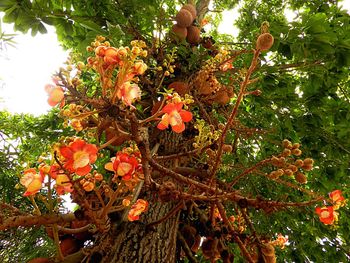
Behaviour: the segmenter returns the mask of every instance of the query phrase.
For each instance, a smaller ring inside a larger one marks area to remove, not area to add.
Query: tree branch
[[[73,213],[68,214],[47,215],[35,216],[30,215],[26,216],[16,216],[10,217],[4,220],[2,224],[0,224],[0,231],[5,230],[12,228],[21,227],[19,226],[26,227],[45,225],[48,225],[57,223],[68,222],[74,221],[76,219],[74,213]]]

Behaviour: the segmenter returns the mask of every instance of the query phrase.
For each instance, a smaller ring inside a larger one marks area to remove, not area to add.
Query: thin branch
[[[233,187],[240,179],[256,170],[258,168],[271,161],[271,158],[270,158],[259,162],[250,168],[246,170],[242,173],[236,177],[234,179],[230,184],[230,187]]]
[[[178,231],[177,234],[177,238],[179,241],[184,252],[185,252],[187,259],[188,257],[189,262],[193,263],[197,263],[198,262],[196,258],[193,255],[193,254],[186,241],[182,234]]]
[[[230,116],[223,130],[222,134],[219,139],[219,144],[215,162],[210,176],[210,185],[212,185],[214,181],[214,178],[216,174],[220,164],[223,151],[223,147],[227,133],[232,124],[232,123],[236,116],[237,115],[239,106],[243,99],[246,88],[249,82],[251,76],[253,72],[256,67],[260,52],[260,50],[255,50],[254,52],[254,56],[252,60],[251,64],[247,72],[244,80],[241,84],[240,86],[240,90],[235,104]]]
[[[68,234],[75,234],[85,232],[89,230],[91,226],[91,224],[86,224],[88,225],[78,228],[73,228],[75,229],[67,228],[63,227],[58,225],[57,227],[59,232],[60,232]]]

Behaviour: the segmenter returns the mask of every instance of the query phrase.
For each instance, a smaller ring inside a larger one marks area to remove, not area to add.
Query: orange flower
[[[109,65],[114,65],[119,63],[120,61],[120,59],[118,55],[118,51],[117,49],[113,47],[108,47],[110,48],[97,48],[96,51],[98,56],[103,56],[104,62]]]
[[[342,196],[342,191],[340,190],[335,190],[330,193],[329,192],[329,197],[331,198],[333,203],[340,204],[346,199]]]
[[[226,62],[221,65],[220,68],[221,71],[226,71],[233,68],[232,61],[233,60],[230,60]]]
[[[131,208],[129,211],[128,216],[128,220],[131,221],[139,220],[140,215],[141,213],[146,211],[148,207],[148,203],[147,201],[142,199],[138,199],[134,205],[133,204]]]
[[[88,144],[83,140],[77,139],[72,142],[67,146],[63,146],[59,149],[61,154],[65,159],[64,167],[70,172],[74,172],[78,175],[82,176],[85,175],[91,171],[91,165],[96,161],[97,157],[97,152],[98,150],[96,146],[92,144]]]
[[[209,18],[204,18],[204,20],[203,18],[200,24],[202,28],[203,27],[208,24],[209,24]]]
[[[181,133],[185,130],[185,126],[184,122],[188,122],[192,120],[192,113],[188,111],[182,109],[183,105],[182,101],[177,103],[170,103],[165,106],[162,110],[163,113],[165,113],[162,117],[162,119],[158,125],[157,126],[158,129],[163,130],[167,128],[170,124],[172,126],[172,130],[177,133]]]
[[[327,225],[333,224],[337,219],[337,215],[334,211],[333,207],[332,206],[328,206],[328,207],[325,206],[321,208],[320,207],[316,207],[315,211],[319,216],[321,222]]]
[[[49,96],[48,100],[48,104],[53,107],[60,103],[61,108],[64,104],[64,91],[61,87],[52,85],[51,84],[47,84],[45,87],[45,91],[47,92]]]
[[[137,84],[131,84],[130,82],[126,82],[118,89],[117,93],[117,97],[123,101],[126,105],[130,106],[136,99],[140,99],[141,97],[141,91]]]
[[[32,168],[31,168],[24,171],[24,174],[20,180],[20,182],[23,186],[27,188],[25,193],[22,195],[26,196],[35,195],[42,187],[42,183],[44,178],[44,174],[40,173],[37,173],[36,169]]]
[[[81,121],[78,119],[72,119],[70,123],[73,129],[77,131],[78,132],[82,131],[84,128]]]
[[[221,222],[223,220],[221,215],[217,207],[215,207],[214,212],[214,218],[219,219]]]
[[[105,167],[107,170],[115,172],[115,177],[121,176],[123,180],[128,180],[132,179],[134,173],[139,165],[139,163],[135,157],[122,152],[118,152],[116,156],[117,157],[111,158],[112,162],[105,165]]]

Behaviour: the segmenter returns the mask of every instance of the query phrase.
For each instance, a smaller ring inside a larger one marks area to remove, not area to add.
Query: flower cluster
[[[137,83],[138,79],[136,76],[144,74],[147,69],[147,65],[138,57],[147,57],[147,50],[143,50],[146,46],[143,41],[132,41],[131,44],[132,48],[126,47],[115,48],[110,46],[109,42],[100,42],[105,40],[103,37],[98,37],[100,41],[93,42],[93,47],[89,47],[89,51],[95,51],[95,57],[88,57],[88,65],[99,73],[101,82],[103,96],[109,96],[114,104],[116,97],[128,106],[132,106],[133,102],[141,97],[141,90]],[[118,72],[114,80],[113,73],[116,68]]]
[[[329,195],[332,205],[330,206],[317,207],[316,206],[315,211],[318,215],[321,222],[327,225],[331,225],[337,222],[338,220],[338,212],[336,212],[340,207],[344,205],[346,201],[344,197],[342,196],[342,192],[339,190],[335,190],[328,194]]]
[[[21,177],[20,182],[26,189],[24,196],[29,196],[34,195],[39,192],[43,185],[44,180],[47,175],[55,181],[54,187],[58,195],[69,193],[73,191],[73,187],[72,176],[74,175],[89,177],[88,175],[92,168],[92,164],[97,160],[97,148],[95,145],[86,143],[83,139],[75,138],[69,143],[56,146],[58,157],[60,159],[59,163],[54,163],[49,165],[42,161],[41,162],[38,168],[39,172],[34,168],[26,169]],[[94,173],[94,178],[103,176],[95,173]],[[84,185],[83,188],[90,189]]]

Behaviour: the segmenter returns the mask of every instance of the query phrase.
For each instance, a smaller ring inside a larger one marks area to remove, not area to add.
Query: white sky
[[[46,113],[51,108],[47,103],[47,95],[44,89],[45,84],[51,83],[51,75],[58,70],[68,56],[68,52],[63,50],[57,41],[54,28],[50,27],[47,34],[38,34],[34,37],[31,37],[30,33],[24,35],[20,33],[14,38],[17,43],[16,48],[8,47],[7,50],[0,51],[0,110],[7,110],[14,113],[30,113],[37,115]],[[238,7],[224,12],[224,20],[219,26],[219,32],[230,34],[237,35],[237,30],[233,25],[234,21],[237,17]],[[4,33],[13,33],[13,26],[8,24],[2,24]],[[345,0],[338,5],[342,5],[345,9],[350,10],[350,0]],[[294,14],[290,12],[285,12],[289,21],[293,20]],[[3,13],[0,13],[1,18]]]
[[[69,53],[65,51],[59,46],[53,27],[49,29],[47,34],[37,34],[34,38],[28,33],[24,35],[20,33],[13,39],[17,42],[16,48],[8,46],[6,50],[0,51],[0,81],[2,81],[2,85],[0,85],[0,95],[1,101],[0,106],[0,110],[7,110],[14,113],[31,113],[35,115],[39,115],[47,112],[51,108],[47,103],[47,95],[44,89],[45,84],[50,83],[52,74],[56,72],[66,59]],[[8,24],[2,23],[4,33],[13,33],[13,26]]]

